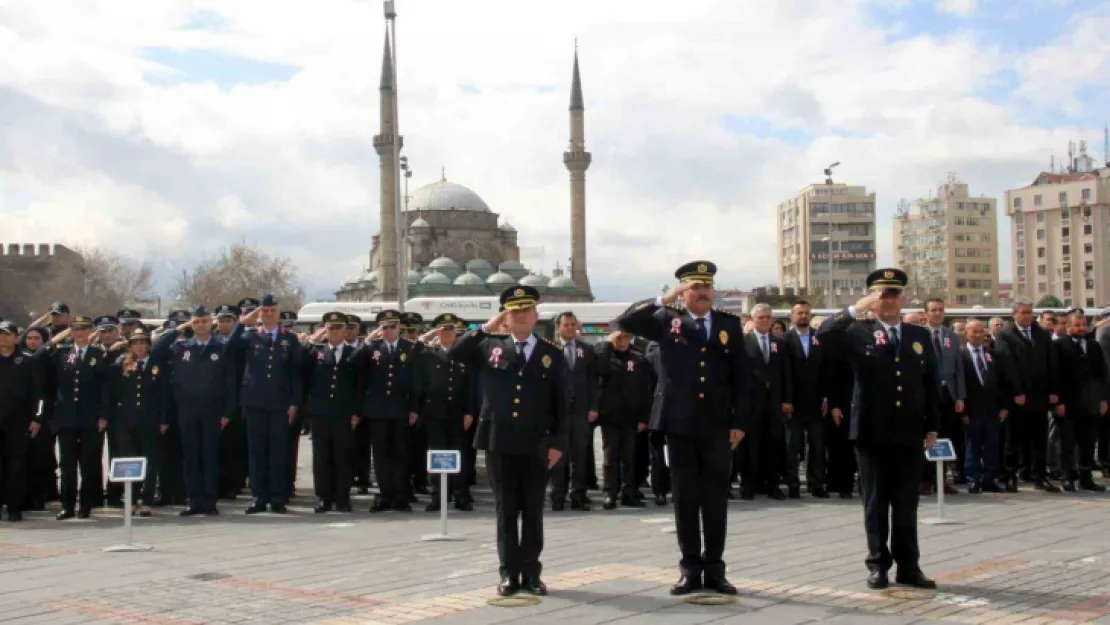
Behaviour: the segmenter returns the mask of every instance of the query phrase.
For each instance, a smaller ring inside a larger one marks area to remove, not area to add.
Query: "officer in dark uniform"
[[[169,403],[167,420],[170,425],[160,438],[160,462],[157,470],[158,496],[155,501],[154,506],[187,505],[183,449],[177,402],[173,397],[173,385],[171,380],[171,399]],[[182,342],[193,336],[193,330],[189,322],[191,315],[189,310],[175,310],[169,312],[162,328],[164,332],[181,327],[177,340]],[[173,368],[170,364],[171,378]]]
[[[370,477],[371,451],[368,420],[361,420],[353,432],[352,445],[352,460],[353,482],[358,494],[367,494],[373,485]],[[362,320],[358,315],[348,314],[346,344],[357,351],[362,349],[364,341],[360,336],[362,332]]]
[[[352,314],[346,314],[348,320],[345,341],[349,346],[357,348],[361,347],[361,342],[360,337],[362,330],[362,321],[359,316]]]
[[[95,480],[101,473],[100,439],[108,423],[103,415],[108,364],[104,349],[89,342],[93,326],[92,318],[78,315],[73,318],[70,326],[72,342],[60,345],[45,344],[36,351],[34,359],[44,362],[49,386],[55,389],[53,400],[53,426],[57,432],[60,452],[62,510],[56,518],[63,520],[73,518],[75,505],[81,504],[75,516],[88,519],[91,509],[101,497],[101,484]],[[80,495],[78,499],[78,468],[81,474]]]
[[[70,327],[70,309],[64,302],[56,301],[51,304],[48,314],[49,316],[49,329],[52,336],[56,336]]]
[[[416,502],[416,494],[429,494],[426,455],[429,448],[428,433],[424,420],[418,419],[410,430],[409,441],[409,470],[411,474],[411,483],[408,492],[410,503]],[[412,342],[414,346],[414,357],[419,355],[423,351],[425,344],[419,340],[421,334],[423,319],[420,314],[413,312],[403,312],[401,316],[401,338]]]
[[[464,363],[472,374],[480,376],[481,408],[474,446],[484,451],[496,505],[498,554],[500,560],[498,594],[507,596],[521,590],[537,595],[547,594],[541,576],[542,566],[539,559],[543,546],[543,514],[545,490],[551,468],[559,461],[567,444],[566,435],[567,404],[562,350],[552,342],[539,338],[534,332],[539,294],[532,286],[513,286],[499,296],[504,310],[479,329],[468,332],[449,350],[449,356]],[[510,334],[497,334],[506,323]]]
[[[591,505],[586,493],[589,481],[589,466],[594,455],[594,430],[598,416],[598,376],[595,352],[577,339],[581,327],[572,312],[562,312],[555,319],[557,340],[564,354],[564,362],[567,369],[564,376],[568,392],[567,454],[553,470],[551,477],[552,511],[563,511],[569,490],[571,508],[575,510],[588,511]]]
[[[177,344],[178,329],[173,329],[160,336],[152,349],[152,359],[156,364],[171,365],[173,397],[177,407],[176,415],[182,438],[188,507],[181,512],[180,516],[218,515],[216,506],[219,484],[220,435],[235,410],[235,368],[233,359],[228,356],[228,345],[213,337],[211,316],[204,306],[196,306],[186,327],[192,330],[192,337]]]
[[[738,316],[712,309],[716,266],[708,261],[694,261],[682,266],[674,273],[680,284],[661,297],[636,303],[619,318],[621,329],[659,343],[658,383],[650,427],[665,434],[674,494],[676,531],[682,556],[680,567],[682,576],[670,593],[679,595],[705,588],[733,595],[737,589],[725,578],[725,564],[722,558],[725,543],[732,451],[741,443],[750,421],[750,376],[743,344],[742,327]],[[685,309],[671,307],[679,299],[685,304]],[[704,529],[705,551],[702,555],[701,525]]]
[[[334,507],[340,512],[351,512],[350,495],[352,469],[351,456],[352,434],[359,420],[356,392],[356,350],[345,343],[347,316],[339,312],[329,312],[321,319],[327,330],[327,340],[323,343],[304,346],[302,359],[303,397],[301,412],[311,425],[313,460],[313,477],[316,499],[315,513],[326,513]]]
[[[43,411],[40,406],[43,399],[43,382],[39,367],[32,361],[31,354],[22,351],[18,343],[19,336],[15,325],[6,320],[0,322],[0,501],[7,505],[7,519],[12,522],[20,522],[27,493],[27,453],[31,441],[40,435],[43,425]]]
[[[887,268],[870,273],[866,281],[871,293],[824,323],[818,334],[820,340],[847,356],[854,370],[854,390],[851,405],[850,438],[855,441],[859,467],[860,490],[865,509],[865,526],[868,542],[868,586],[876,590],[890,585],[887,572],[893,563],[899,564],[895,582],[927,589],[937,585],[920,570],[917,530],[918,485],[924,460],[923,446],[934,444],[939,423],[938,371],[930,344],[930,333],[925,328],[900,322],[907,275],[901,269]],[[857,314],[874,313],[875,320],[856,320]]]
[[[295,488],[300,441],[303,434],[307,434],[307,422],[302,411],[298,410],[294,420],[290,425],[288,438],[289,444],[288,456],[289,460],[289,499],[295,497]],[[281,325],[283,329],[298,337],[295,326],[298,317],[296,312],[288,311],[282,311],[279,315]],[[302,353],[310,345],[302,344]]]
[[[94,318],[94,324],[96,328],[96,338],[95,343],[103,348],[109,363],[114,363],[127,352],[128,348],[126,341],[120,340],[121,334],[119,317],[106,315]],[[108,450],[108,461],[120,456],[117,438],[109,422],[109,428],[101,438],[101,457],[105,446]],[[110,507],[123,507],[123,484],[119,482],[107,482],[105,497]],[[98,465],[101,469],[101,474],[97,482],[103,484],[103,465]]]
[[[394,310],[382,310],[376,317],[381,337],[368,340],[359,353],[357,390],[362,418],[368,428],[380,492],[371,508],[371,513],[387,510],[410,511],[411,507],[408,499],[409,471],[408,457],[410,428],[417,420],[415,399],[412,386],[412,373],[415,350],[414,343],[399,337],[400,313]]]
[[[235,500],[246,484],[248,450],[247,446],[246,427],[241,410],[237,408],[228,416],[228,422],[220,434],[220,476],[219,499],[226,500]],[[225,304],[216,308],[214,312],[217,326],[214,338],[222,343],[227,342],[238,323],[241,312],[238,306]],[[224,357],[231,358],[235,371],[235,394],[234,405],[238,407],[238,381],[242,379],[245,360],[243,352],[228,354]]]
[[[468,511],[473,510],[472,499],[467,481],[468,459],[467,432],[472,429],[474,419],[471,410],[471,383],[466,364],[448,357],[448,350],[456,343],[459,319],[454,314],[444,313],[432,320],[436,333],[437,344],[425,347],[418,355],[414,375],[414,383],[420,420],[427,429],[427,449],[460,451],[461,463],[460,472],[449,477],[451,491],[454,497],[456,509]],[[426,509],[430,512],[440,511],[439,480],[432,484],[432,498]]]
[[[160,460],[160,437],[168,427],[168,403],[170,399],[169,368],[150,361],[151,338],[141,327],[131,331],[128,340],[130,351],[111,365],[108,374],[109,391],[106,414],[111,434],[117,441],[117,450],[120,457],[146,457],[148,470],[141,488],[132,492],[132,501],[127,504],[134,506],[141,502],[137,511],[140,516],[149,517],[151,513],[149,506],[153,503]]]
[[[142,328],[141,313],[133,309],[121,309],[116,314],[120,324],[121,338],[125,339],[129,339],[132,333],[138,329]]]
[[[621,505],[631,507],[644,507],[639,494],[635,468],[638,433],[646,430],[652,406],[653,390],[650,368],[646,360],[631,349],[632,335],[621,331],[617,323],[607,341],[598,346],[596,367],[599,377],[598,421],[601,427],[604,452],[604,483],[606,487],[605,509],[614,509],[619,501]]]
[[[285,513],[289,490],[289,431],[295,419],[302,396],[300,363],[300,344],[295,334],[281,327],[276,296],[268,293],[262,296],[259,308],[244,317],[227,344],[231,353],[245,352],[246,366],[240,390],[240,404],[244,408],[247,427],[250,469],[250,482],[254,501],[246,510],[247,515],[265,511],[267,504],[274,513]],[[256,319],[261,319],[262,327],[246,329],[246,325],[253,326]]]
[[[649,429],[649,448],[650,478],[652,491],[656,505],[661,506],[668,505],[667,497],[671,490],[671,478],[666,456],[666,437],[664,433]],[[648,341],[644,351],[645,362],[650,366],[651,380],[651,389],[658,388],[658,377],[657,373],[662,367],[658,341]],[[655,412],[654,404],[660,401],[660,397],[653,393],[651,409],[649,415]]]

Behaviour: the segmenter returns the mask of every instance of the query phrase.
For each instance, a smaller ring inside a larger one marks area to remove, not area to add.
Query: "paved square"
[[[474,513],[451,512],[450,530],[467,538],[462,542],[421,542],[421,535],[438,532],[438,515],[421,512],[368,515],[369,498],[357,497],[355,514],[313,515],[308,439],[301,447],[299,493],[288,516],[241,514],[248,501],[221,502],[222,517],[178,519],[175,508],[158,510],[152,519],[135,519],[135,540],[156,547],[145,553],[104,553],[101,548],[123,541],[120,510],[99,510],[90,521],[53,521],[54,512],[32,513],[22,525],[0,523],[0,623],[167,623],[312,623],[317,624],[478,623],[731,623],[788,625],[794,623],[1110,623],[1110,495],[1045,495],[1026,488],[1019,494],[951,497],[947,514],[965,524],[920,527],[924,569],[941,584],[937,593],[897,587],[880,593],[866,589],[861,502],[804,498],[799,502],[731,502],[729,520],[729,578],[741,591],[735,604],[720,606],[690,605],[666,593],[678,572],[670,508],[546,514],[545,579],[552,593],[537,606],[511,609],[487,606],[498,577],[489,489],[478,488],[479,505]],[[932,515],[933,498],[923,502],[922,517]]]

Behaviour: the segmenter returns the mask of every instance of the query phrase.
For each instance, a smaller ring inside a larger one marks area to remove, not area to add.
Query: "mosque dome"
[[[507,222],[505,222],[499,226],[499,230],[503,232],[509,232],[513,233],[517,232],[516,228]]]
[[[454,280],[454,285],[459,286],[474,286],[485,287],[485,281],[479,276],[474,273],[467,271],[469,272],[464,273]]]
[[[429,223],[425,219],[421,218],[418,218],[412,222],[409,227],[413,229],[425,229],[431,227]]]
[[[450,258],[446,257],[440,257],[433,260],[428,266],[429,270],[433,272],[439,272],[445,275],[452,280],[462,272],[458,264]]]
[[[576,289],[576,285],[570,277],[563,275],[554,277],[547,285],[549,290],[572,291]]]
[[[407,284],[412,285],[416,285],[420,283],[422,279],[423,275],[418,271],[414,269],[410,269],[407,274]]]
[[[434,211],[457,210],[489,213],[491,211],[487,204],[472,190],[456,183],[442,179],[434,183],[422,187],[416,190],[410,199],[408,210],[413,211]]]
[[[525,286],[530,286],[537,289],[541,293],[547,290],[550,279],[542,274],[531,274],[520,280],[520,285]]]
[[[494,273],[494,266],[488,261],[480,258],[476,258],[467,262],[465,265],[467,271],[477,275],[484,280]]]
[[[506,260],[499,265],[499,270],[513,277],[514,279],[519,280],[528,275],[527,269],[518,260]]]
[[[437,285],[450,286],[452,283],[451,279],[446,275],[437,271],[431,271],[420,280],[420,285]]]
[[[516,285],[517,281],[513,276],[503,272],[499,272],[492,275],[486,280],[486,284],[495,290],[498,288],[506,288],[510,286]]]

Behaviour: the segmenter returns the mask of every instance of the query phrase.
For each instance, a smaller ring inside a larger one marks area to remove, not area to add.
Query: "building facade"
[[[28,326],[31,312],[40,315],[46,311],[56,293],[52,293],[51,285],[70,284],[80,280],[84,261],[80,254],[60,244],[0,244],[0,319],[8,319],[22,327]]]
[[[853,303],[866,291],[866,276],[875,269],[876,258],[875,235],[875,193],[867,193],[866,187],[843,184],[816,184],[805,187],[795,196],[777,206],[779,265],[779,285],[784,291],[805,295],[815,307],[837,307]]]
[[[1078,160],[1066,173],[1042,172],[1030,185],[1005,192],[1006,213],[1010,219],[1014,297],[1029,298],[1035,302],[1049,295],[1059,298],[1065,306],[1100,307],[1110,304],[1110,217],[1110,167],[1090,168],[1090,159]]]
[[[938,187],[936,196],[918,200],[911,206],[900,206],[894,217],[893,237],[895,264],[907,272],[909,279],[907,294],[911,301],[923,302],[930,297],[942,297],[953,306],[997,306],[999,301],[997,227],[997,202],[994,198],[970,197],[967,184],[950,177],[946,183]]]

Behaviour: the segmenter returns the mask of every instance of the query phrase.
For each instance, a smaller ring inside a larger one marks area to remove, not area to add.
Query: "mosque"
[[[570,105],[570,142],[563,161],[570,173],[572,250],[569,272],[556,268],[551,277],[531,271],[521,263],[517,230],[488,206],[476,192],[441,175],[441,180],[415,190],[401,214],[405,224],[402,239],[409,265],[404,273],[409,297],[449,297],[498,295],[505,289],[516,284],[535,287],[547,302],[588,302],[593,300],[586,269],[585,220],[585,173],[592,159],[584,144],[584,108],[576,49],[574,57]],[[380,132],[373,140],[380,161],[381,183],[380,207],[382,231],[373,235],[368,266],[358,275],[345,282],[336,293],[336,301],[396,301],[398,292],[397,280],[395,203],[399,192],[393,154],[394,104],[397,97],[387,34],[380,87]]]

